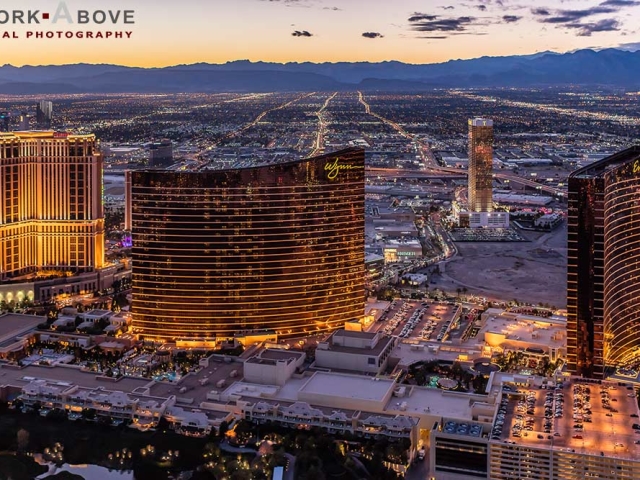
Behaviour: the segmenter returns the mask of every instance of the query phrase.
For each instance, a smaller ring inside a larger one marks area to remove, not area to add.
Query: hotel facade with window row
[[[185,338],[217,338],[252,332],[273,331],[281,338],[295,338],[334,330],[343,326],[345,321],[362,318],[364,310],[364,150],[355,148],[313,158],[254,167],[194,172],[141,171],[131,172],[127,182],[133,244],[133,323],[135,331],[147,339],[174,340]]]

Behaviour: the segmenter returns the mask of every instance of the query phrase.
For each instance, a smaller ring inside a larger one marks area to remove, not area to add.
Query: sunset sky
[[[26,64],[105,63],[150,67],[201,62],[219,63],[242,59],[282,62],[371,61],[396,60],[412,63],[433,63],[452,59],[534,53],[547,50],[562,52],[583,48],[617,47],[640,48],[640,0],[304,0],[67,0],[66,4],[73,15],[76,10],[135,9],[136,25],[70,25],[65,22],[54,25],[46,21],[39,25],[0,25],[0,36],[5,32],[16,32],[20,39],[0,39],[0,64],[8,63],[18,66]],[[131,39],[26,39],[26,31],[132,31]],[[53,14],[59,4],[58,0],[15,0],[0,3],[0,10],[29,9]]]

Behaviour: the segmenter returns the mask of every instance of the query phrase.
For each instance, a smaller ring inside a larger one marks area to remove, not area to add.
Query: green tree
[[[220,438],[224,438],[226,433],[228,430],[229,426],[228,422],[224,421],[222,421],[218,429],[218,437]]]

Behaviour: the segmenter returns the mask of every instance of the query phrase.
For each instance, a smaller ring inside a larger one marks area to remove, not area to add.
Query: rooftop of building
[[[406,239],[398,240],[391,239],[386,241],[385,248],[390,247],[406,246],[417,247],[421,247],[421,242],[417,239]]]
[[[153,381],[149,379],[142,379],[127,377],[122,378],[117,381],[107,379],[99,378],[95,372],[87,372],[73,368],[67,368],[58,366],[54,367],[48,367],[35,365],[19,368],[6,365],[0,365],[0,385],[9,385],[18,387],[22,387],[30,383],[35,380],[44,380],[71,385],[76,385],[91,389],[103,386],[109,389],[127,392],[131,392],[137,388],[144,387]]]
[[[335,331],[330,338],[334,337],[357,338],[364,339],[368,339],[372,340],[376,337],[377,333],[373,332],[356,331],[352,330],[346,330],[343,329]]]
[[[476,343],[483,344],[487,339],[486,334],[504,335],[504,341],[526,342],[533,348],[540,346],[547,348],[552,347],[558,348],[566,345],[566,318],[561,316],[541,317],[531,315],[508,312],[498,309],[490,309],[482,314],[483,321],[480,329],[475,338]],[[473,344],[475,339],[471,339],[468,344]]]
[[[391,302],[385,301],[377,301],[375,302],[367,302],[365,305],[365,315],[374,315],[377,321],[385,312],[388,308]]]
[[[442,430],[445,433],[460,435],[464,435],[478,438],[482,437],[483,431],[483,427],[481,424],[470,422],[466,422],[455,420],[443,419]]]
[[[345,346],[334,343],[333,338],[334,334],[327,340],[328,348],[323,348],[323,350],[348,354],[361,355],[376,356],[383,352],[394,339],[388,336],[381,336],[372,348],[362,348]],[[343,336],[347,338],[357,338],[373,340],[378,333],[374,333],[355,331],[348,331],[348,335]]]
[[[265,349],[247,360],[248,363],[275,364],[280,361],[285,361],[288,363],[298,361],[301,357],[305,356],[305,352],[287,350],[273,349]]]
[[[507,408],[503,429],[499,441],[513,442],[518,445],[574,451],[578,453],[610,457],[637,458],[640,453],[640,445],[635,443],[640,439],[640,430],[632,428],[635,423],[640,429],[639,413],[635,392],[632,386],[623,382],[593,381],[572,378],[566,380],[559,388],[543,389],[536,387],[518,387],[517,392],[509,392]],[[549,402],[548,398],[552,399],[552,412],[554,416],[561,397],[564,411],[562,417],[551,416],[551,427],[549,432],[544,431],[545,415],[545,402]],[[513,428],[518,420],[518,414],[522,417],[521,422],[526,426],[528,420],[532,430],[522,429],[519,437],[513,435]],[[518,410],[518,402],[529,397],[533,408],[533,414],[529,415],[527,411]]]
[[[229,412],[217,410],[207,409],[206,411],[196,408],[191,408],[183,406],[173,406],[167,409],[167,414],[181,420],[183,424],[188,422],[192,425],[205,426],[210,421],[221,421],[225,419],[229,416]]]
[[[612,169],[633,161],[640,159],[640,144],[627,149],[599,160],[575,171],[570,174],[568,178],[585,178],[596,177],[601,175]]]
[[[66,132],[58,132],[51,130],[31,130],[28,131],[0,132],[0,141],[4,140],[21,139],[27,140],[28,139],[95,139],[95,134],[77,134]]]
[[[469,119],[469,125],[474,126],[481,126],[492,127],[493,125],[493,120],[477,117],[478,118]]]
[[[225,362],[221,357],[211,357],[208,361],[208,365],[199,371],[186,376],[179,383],[161,382],[153,382],[150,387],[150,394],[157,397],[167,397],[173,395],[182,398],[192,400],[192,405],[197,405],[207,400],[207,394],[213,390],[222,390],[226,387],[216,387],[223,379],[225,385],[232,385],[243,378],[243,364],[240,362]]]
[[[483,397],[463,393],[447,391],[435,388],[421,387],[414,387],[407,385],[397,385],[396,391],[401,388],[405,388],[405,392],[404,396],[394,396],[390,398],[385,407],[385,411],[407,414],[426,415],[424,414],[461,419],[472,419],[471,407],[475,401],[482,401]]]
[[[5,344],[14,342],[16,338],[36,328],[38,324],[42,323],[47,319],[42,316],[27,315],[12,313],[6,313],[1,315],[0,316],[0,347],[5,346]]]
[[[299,392],[305,394],[323,396],[333,396],[359,400],[381,402],[385,400],[396,384],[393,380],[366,376],[321,372],[316,372],[302,387]]]
[[[252,169],[273,165],[282,166],[296,165],[311,161],[333,159],[338,156],[361,153],[364,158],[364,149],[360,147],[349,147],[337,151],[323,154],[315,157],[305,158],[286,159],[272,158],[255,158],[239,160],[230,164],[216,164],[212,163],[204,167],[203,170],[196,172],[182,171],[178,173],[182,175],[196,174],[209,171],[213,173],[224,171],[232,171]],[[164,173],[172,175],[176,173],[164,170],[158,170],[151,168],[139,170],[135,172],[143,172]]]
[[[103,317],[115,315],[112,311],[109,310],[95,309],[94,310],[88,311],[81,314],[83,317],[88,318],[101,318]]]

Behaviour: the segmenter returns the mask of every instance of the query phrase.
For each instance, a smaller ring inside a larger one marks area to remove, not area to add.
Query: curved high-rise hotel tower
[[[333,154],[284,163],[195,172],[147,171],[130,172],[131,220],[133,243],[133,328],[147,339],[168,340],[203,338],[227,338],[241,333],[273,331],[281,338],[297,337],[341,328],[345,322],[363,316],[364,281],[364,149],[348,149]]]
[[[569,178],[568,283],[568,334],[567,347],[569,370],[580,375],[599,378],[604,376],[607,368],[640,363],[640,147],[633,147],[573,172]]]

